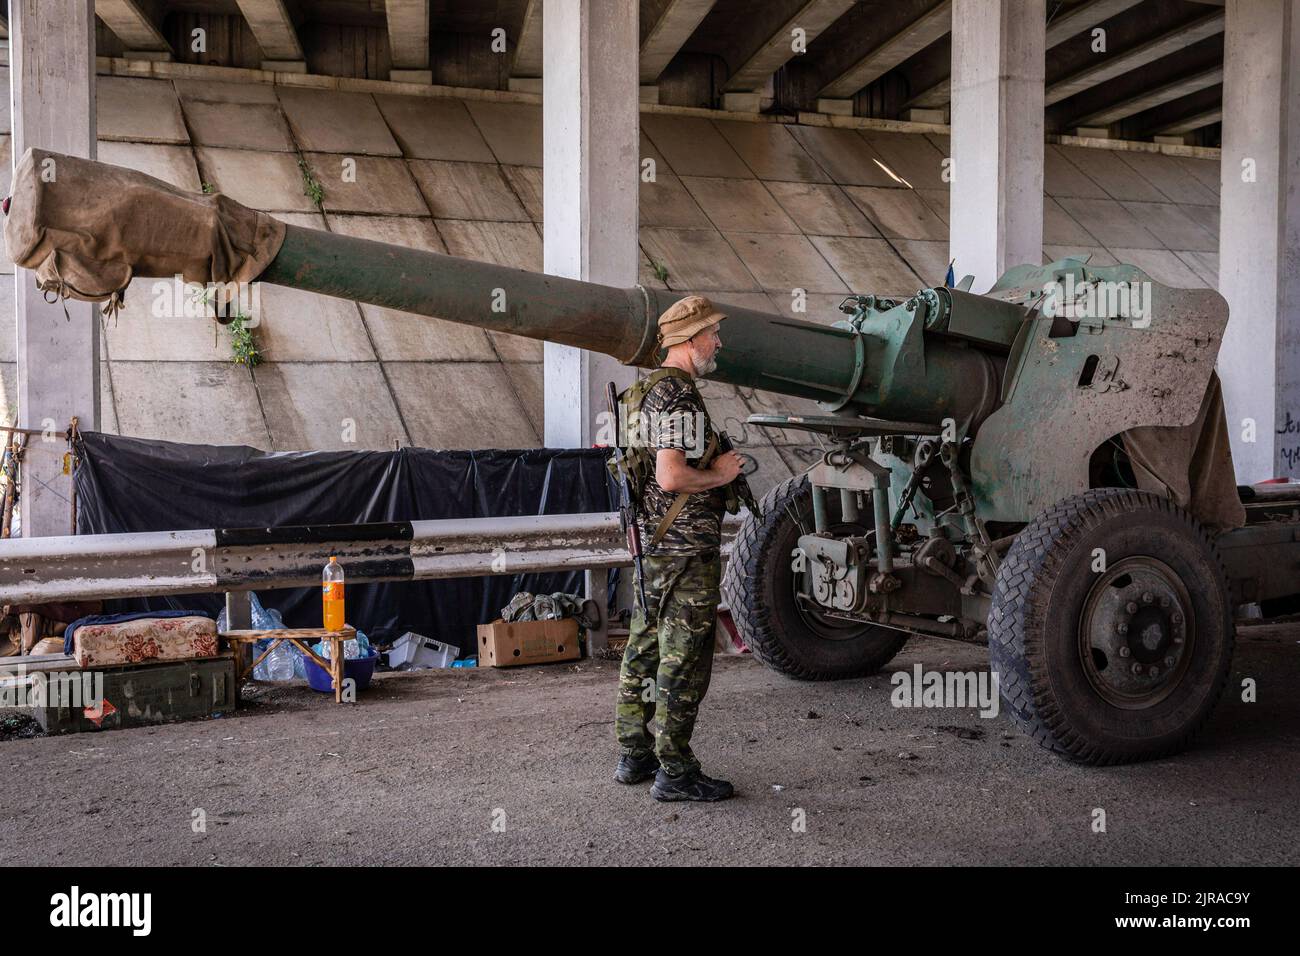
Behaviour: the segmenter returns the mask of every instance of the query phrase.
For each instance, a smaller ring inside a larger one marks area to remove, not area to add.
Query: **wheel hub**
[[[1146,556],[1133,556],[1114,563],[1094,584],[1085,601],[1079,627],[1079,649],[1086,676],[1101,696],[1116,706],[1128,708],[1148,707],[1166,697],[1178,683],[1189,661],[1193,635],[1191,598],[1177,574],[1160,560]]]
[[[862,622],[839,618],[808,606],[801,598],[805,591],[803,580],[808,571],[793,573],[791,580],[795,609],[807,628],[823,639],[831,641],[846,641],[856,639],[861,632]],[[848,523],[838,523],[830,526],[827,530],[839,537],[862,535],[868,531],[863,525]],[[827,590],[814,589],[811,597],[821,605],[830,604],[831,593]],[[843,579],[833,586],[850,589],[841,593],[841,599],[851,603],[852,582]]]

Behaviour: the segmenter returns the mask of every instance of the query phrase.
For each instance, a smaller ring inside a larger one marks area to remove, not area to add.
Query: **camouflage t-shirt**
[[[652,473],[645,484],[638,516],[644,551],[648,554],[693,554],[721,548],[721,522],[726,506],[725,491],[721,488],[692,494],[657,546],[651,546],[655,530],[678,494],[662,489]],[[698,468],[714,434],[704,403],[686,373],[667,375],[646,394],[641,407],[645,438],[652,449],[677,449],[685,452],[688,466]]]

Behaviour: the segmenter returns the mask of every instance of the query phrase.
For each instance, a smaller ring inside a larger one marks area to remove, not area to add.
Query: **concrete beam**
[[[1093,0],[1093,2],[1077,7],[1066,14],[1057,17],[1047,26],[1045,46],[1048,50],[1059,45],[1073,36],[1136,5],[1142,0]],[[948,75],[934,81],[932,71],[928,82],[923,83],[916,94],[906,102],[906,106],[927,109],[942,109],[948,106],[951,100],[951,80]]]
[[[811,44],[816,37],[853,6],[854,0],[805,0],[782,25],[754,50],[730,76],[725,87],[727,92],[759,91],[776,70],[798,54],[795,45],[796,36],[801,37],[804,44]]]
[[[1190,120],[1221,110],[1223,85],[1216,85],[1196,92],[1172,102],[1161,105],[1129,118],[1125,118],[1115,125],[1117,135],[1123,139],[1144,139],[1162,133],[1171,126],[1180,126]]]
[[[1203,109],[1208,105],[1200,97],[1220,85],[1204,75],[1223,66],[1223,35],[1217,34],[1132,72],[1084,91],[1047,109],[1046,122],[1049,133],[1062,131],[1093,117],[1102,117],[1097,123],[1108,122],[1117,138],[1143,138],[1134,129],[1169,121]],[[1120,49],[1130,43],[1137,31],[1126,18],[1122,35],[1118,25],[1109,30],[1108,41]],[[1072,45],[1070,67],[1058,73],[1065,76],[1084,66],[1079,56],[1079,45],[1089,45],[1090,35],[1084,34]],[[1106,115],[1118,115],[1119,119],[1107,120]],[[1147,37],[1163,31],[1151,30]],[[1047,68],[1053,67],[1050,53]]]
[[[839,74],[818,92],[819,98],[844,99],[852,97],[860,90],[949,32],[951,28],[951,0],[942,1],[885,42]]]
[[[1093,0],[1054,18],[1048,23],[1046,33],[1046,47],[1050,49],[1066,40],[1107,20],[1138,4],[1142,0]]]
[[[640,256],[638,230],[639,152],[639,85],[636,72],[628,68],[640,50],[637,5],[596,0],[544,0],[543,137],[544,272],[628,289],[638,282]],[[546,342],[544,373],[544,440],[547,447],[590,447],[600,435],[606,381],[628,385],[635,374],[609,356]]]
[[[1216,11],[1124,52],[1105,56],[1097,64],[1047,86],[1045,101],[1048,106],[1057,103],[1080,92],[1132,71],[1208,37],[1224,31],[1224,12]]]
[[[96,145],[95,79],[95,18],[93,0],[41,0],[12,4],[10,12],[11,48],[12,155],[15,162],[32,146],[76,156],[94,158]],[[30,271],[15,267],[15,281],[18,423],[23,427],[64,432],[75,415],[82,430],[99,428],[100,371],[99,350],[100,323],[95,304],[73,300],[46,302]],[[34,440],[29,443],[24,466],[22,529],[24,537],[70,534],[71,483],[61,467],[66,445],[61,438],[52,441]]]
[[[1225,113],[1221,107],[1202,112],[1178,121],[1163,125],[1154,130],[1154,134],[1185,134],[1222,121]]]
[[[126,46],[128,58],[132,52],[139,52],[172,55],[171,47],[158,28],[161,19],[154,5],[143,0],[95,0],[95,13],[105,24]]]
[[[1244,484],[1279,476],[1300,477],[1300,273],[1295,264],[1300,261],[1300,0],[1227,0],[1224,79],[1219,260],[1219,290],[1226,299],[1231,313],[1218,360],[1237,481]]]
[[[941,109],[949,105],[952,98],[952,82],[951,77],[947,77],[930,87],[923,90],[907,102],[906,106],[927,109]]]
[[[1176,100],[1194,92],[1223,83],[1223,68],[1219,66],[1157,87],[1125,99],[1075,120],[1073,125],[1090,126],[1106,126],[1119,120]]]
[[[263,53],[263,69],[305,72],[305,56],[294,23],[284,0],[235,0]],[[302,69],[298,71],[297,64],[302,64]]]
[[[1010,266],[1042,262],[1044,138],[1045,0],[953,0],[952,81],[950,250],[957,276],[974,275],[973,291],[986,291]]]
[[[639,81],[644,85],[654,84],[672,59],[679,51],[714,5],[717,0],[670,0],[640,45]]]
[[[385,0],[386,21],[393,68],[397,71],[429,71],[430,30],[429,0]]]
[[[528,0],[523,22],[516,45],[510,73],[510,77],[542,77],[543,55],[543,0]]]

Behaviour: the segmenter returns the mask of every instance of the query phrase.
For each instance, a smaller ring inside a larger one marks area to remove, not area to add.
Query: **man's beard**
[[[716,357],[702,358],[693,351],[691,353],[691,360],[695,375],[699,377],[705,376],[717,369]]]

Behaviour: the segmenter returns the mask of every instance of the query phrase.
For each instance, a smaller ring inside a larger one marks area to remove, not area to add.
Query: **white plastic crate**
[[[389,666],[395,668],[408,663],[412,669],[449,667],[459,655],[459,648],[441,642],[412,632],[407,632],[395,642],[388,654]]]

